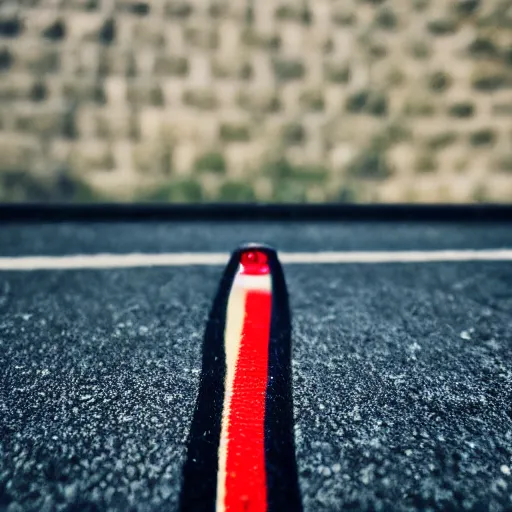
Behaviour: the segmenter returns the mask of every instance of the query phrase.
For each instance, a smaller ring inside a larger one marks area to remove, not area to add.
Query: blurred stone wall
[[[61,188],[64,195],[77,179],[87,191],[122,200],[146,198],[180,200],[216,199],[414,201],[510,201],[512,197],[512,2],[506,0],[163,0],[1,0],[0,5],[0,174],[4,199],[23,197],[23,189],[45,181]]]

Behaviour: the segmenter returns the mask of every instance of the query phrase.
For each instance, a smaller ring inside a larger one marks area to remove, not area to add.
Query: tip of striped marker
[[[268,262],[268,256],[264,251],[251,248],[249,248],[242,251],[240,258],[241,268],[240,273],[248,275],[261,275],[270,273],[270,268]]]

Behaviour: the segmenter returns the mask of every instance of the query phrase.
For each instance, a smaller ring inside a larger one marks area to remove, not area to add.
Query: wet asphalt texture
[[[409,264],[285,265],[293,324],[293,384],[297,462],[303,503],[305,511],[368,510],[452,510],[497,511],[512,510],[512,264],[507,262]],[[208,267],[0,272],[0,512],[40,511],[177,510],[186,441],[199,381],[202,339],[207,316],[223,268]],[[113,252],[229,251],[245,240],[267,242],[284,251],[355,250],[482,249],[512,247],[512,228],[506,225],[422,224],[171,224],[84,224],[6,225],[0,227],[0,256],[43,255]]]

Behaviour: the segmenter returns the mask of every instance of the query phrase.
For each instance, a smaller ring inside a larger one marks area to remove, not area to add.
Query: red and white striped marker
[[[226,369],[221,435],[219,444],[216,507],[216,512],[263,512],[267,510],[264,430],[266,390],[268,378],[268,362],[272,301],[272,284],[267,255],[260,250],[246,250],[241,255],[240,265],[233,282],[228,301],[224,337]]]

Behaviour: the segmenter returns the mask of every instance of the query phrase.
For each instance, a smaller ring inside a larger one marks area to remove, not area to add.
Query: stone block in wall
[[[126,202],[135,201],[140,198],[139,192],[148,180],[144,179],[146,177],[135,172],[133,168],[121,167],[116,167],[112,169],[100,169],[92,171],[86,176],[86,183],[95,191],[107,197],[113,198],[117,201]]]
[[[397,173],[406,174],[411,174],[414,168],[415,154],[415,150],[414,146],[410,144],[402,143],[403,144],[398,144],[390,148],[387,153],[390,161],[395,168],[397,169]]]
[[[75,142],[70,153],[69,162],[73,171],[84,175],[92,171],[113,169],[115,162],[110,142],[99,139],[85,139]]]
[[[41,160],[43,156],[42,146],[38,138],[32,135],[13,132],[2,132],[0,138],[0,172],[5,171],[26,171],[34,169],[37,164],[37,160]]]
[[[163,145],[159,139],[149,140],[132,143],[132,155],[133,167],[140,174],[147,176],[161,176],[170,174],[172,167],[172,153],[170,145]]]
[[[283,107],[283,112],[288,116],[298,115],[301,110],[301,97],[303,90],[302,84],[299,82],[290,82],[292,83],[287,83],[280,87],[280,95]]]
[[[134,170],[133,155],[133,142],[129,140],[125,139],[119,139],[112,142],[112,149],[114,160],[114,164],[116,169],[123,169],[130,173]]]
[[[277,31],[281,38],[281,43],[280,50],[283,56],[290,57],[295,57],[302,56],[306,48],[307,37],[308,33],[301,24],[287,22],[283,22],[277,25]]]
[[[164,31],[164,44],[161,49],[162,52],[167,55],[174,54],[182,55],[187,53],[187,46],[185,42],[184,29],[183,24],[166,21]]]
[[[226,0],[229,7],[229,17],[235,20],[239,25],[247,21],[248,10],[247,7],[248,7],[247,3],[234,0]]]
[[[215,91],[208,87],[196,88],[188,88],[184,91],[182,99],[183,105],[193,109],[209,111],[217,109],[218,105],[218,99]]]
[[[205,14],[206,17],[214,23],[227,18],[230,16],[229,6],[227,0],[212,0],[207,7]]]
[[[227,146],[231,144],[247,143],[253,139],[254,133],[253,127],[249,121],[243,120],[235,121],[231,120],[229,121],[223,120],[220,122],[219,133],[219,137],[223,144]]]
[[[24,73],[12,73],[4,75],[0,81],[0,101],[2,104],[18,100],[30,100],[30,94],[33,86],[34,80],[30,74]]]
[[[62,99],[62,79],[60,75],[49,76],[38,78],[34,80],[33,86],[31,94],[34,96],[37,96],[37,88],[41,85],[43,88],[42,95],[39,96],[40,100],[37,100],[33,97],[33,101],[42,101]]]
[[[352,67],[350,61],[339,61],[332,59],[325,59],[323,62],[323,76],[327,88],[332,84],[339,86],[338,89],[342,87],[345,88],[351,82]]]
[[[126,99],[129,104],[136,107],[149,106],[162,107],[164,104],[164,97],[159,83],[150,79],[135,79],[137,80],[132,80],[127,83],[127,94]]]
[[[251,59],[251,55],[249,55],[244,52],[240,52],[235,58],[226,58],[218,56],[213,56],[210,60],[210,66],[213,79],[224,80],[242,81],[253,84],[254,70]]]
[[[64,51],[62,52],[63,60],[68,48],[73,50],[71,58],[73,60],[69,64],[71,73],[77,75],[88,76],[94,76],[99,73],[99,74],[103,75],[107,74],[110,70],[105,70],[101,68],[100,63],[101,48],[96,43],[77,43],[76,46],[66,46]]]
[[[112,76],[106,77],[103,83],[103,88],[105,92],[106,102],[111,106],[123,107],[126,103],[128,95],[128,87],[127,80],[125,77],[117,75]]]
[[[491,95],[491,103],[487,115],[499,118],[504,118],[512,116],[512,98],[509,91],[505,90],[501,91],[497,91]]]
[[[187,79],[187,86],[202,88],[207,87],[211,80],[211,64],[209,56],[204,54],[203,52],[195,52],[190,54],[189,61],[189,73]]]
[[[257,198],[260,201],[272,201],[272,183],[270,178],[266,176],[260,176],[255,176],[253,183],[254,183],[253,188]]]
[[[265,145],[258,141],[253,141],[249,142],[230,144],[225,147],[223,152],[227,164],[228,174],[234,177],[240,177],[247,176],[249,172],[256,169],[263,158]]]
[[[242,47],[245,47],[249,51],[261,50],[266,52],[268,55],[279,51],[282,45],[282,40],[281,35],[277,31],[274,33],[261,32],[251,26],[243,27],[240,33],[240,40]],[[235,55],[235,49],[232,49],[232,55]]]
[[[152,2],[145,0],[119,0],[116,4],[116,9],[122,12],[126,12],[127,13],[134,17],[138,17],[143,18],[151,15]]]
[[[270,88],[265,89],[254,87],[247,87],[240,90],[237,97],[237,105],[243,110],[253,114],[270,115],[281,112],[283,108],[281,97],[278,89]]]
[[[131,47],[134,38],[133,35],[135,26],[139,20],[129,14],[121,12],[116,12],[112,19],[114,19],[115,43],[119,48],[127,49]]]
[[[276,115],[270,116],[266,116],[261,127],[260,128],[265,137],[265,140],[269,146],[269,148],[273,148],[275,144],[280,144],[282,137],[283,132],[288,124],[289,120],[285,115],[281,113],[277,113]]]
[[[62,83],[62,100],[71,103],[102,103],[104,98],[104,92],[101,83],[95,80],[77,77],[75,78],[65,78]]]
[[[132,108],[122,107],[109,107],[107,108],[99,108],[95,109],[95,116],[96,136],[100,138],[114,141],[121,139],[125,140],[136,139],[140,127],[136,125],[139,120]]]
[[[183,141],[176,145],[173,150],[173,160],[174,168],[178,174],[183,175],[189,174],[194,165],[194,163],[199,155],[199,151],[194,142],[188,141]]]
[[[332,147],[342,143],[353,143],[355,147],[366,144],[370,140],[382,129],[382,121],[378,120],[369,116],[349,115],[345,114],[332,117],[322,128],[323,137],[326,143]]]
[[[134,50],[135,67],[137,76],[151,77],[154,73],[156,64],[156,57],[154,51],[150,48],[138,48]]]
[[[322,166],[325,161],[326,152],[324,143],[317,131],[315,131],[311,125],[306,121],[304,124],[308,127],[308,139],[304,146],[304,151],[302,165],[313,166]]]
[[[274,72],[271,61],[266,53],[261,51],[254,51],[251,55],[251,63],[253,70],[253,77],[251,81],[251,86],[256,87],[260,87],[264,89],[275,86],[276,82],[276,78]]]
[[[281,133],[280,137],[282,144],[288,148],[295,147],[299,147],[303,148],[307,143],[309,139],[309,131],[307,126],[302,122],[297,121],[289,121],[285,124]]]
[[[339,3],[332,5],[330,16],[332,24],[332,30],[354,30],[358,23],[359,19],[359,10],[354,6],[347,2]]]
[[[455,33],[442,37],[431,37],[430,40],[433,52],[432,57],[436,63],[448,64],[449,62],[456,63],[457,57],[463,55],[473,40],[475,33],[475,27],[468,25],[460,25]]]
[[[312,52],[307,52],[304,62],[305,67],[306,71],[304,80],[304,84],[310,87],[320,87],[324,82],[324,63],[322,59],[316,53]]]
[[[194,7],[193,3],[189,0],[167,0],[164,11],[164,15],[169,19],[181,22],[182,23],[187,20],[191,18],[194,13]]]
[[[306,162],[306,155],[305,146],[298,145],[296,146],[291,146],[286,148],[285,154],[286,158],[292,165],[297,166],[304,165]]]
[[[14,61],[13,70],[26,71],[37,74],[57,73],[60,69],[60,57],[58,48],[54,45],[37,42],[25,41],[20,41],[10,48],[14,56]]]
[[[114,46],[114,47],[103,48],[99,49],[98,62],[98,76],[103,78],[110,75],[120,75],[128,77],[133,77],[137,75],[137,65],[135,56],[132,50]]]
[[[239,92],[243,87],[239,83],[235,81],[218,81],[214,87],[215,94],[219,107],[223,107],[232,108],[237,104],[237,100]]]
[[[73,43],[73,44],[62,46],[60,54],[60,74],[65,77],[72,76],[94,76],[99,72],[105,74],[103,61],[108,54],[100,53],[100,49],[97,45],[89,43]]]
[[[64,105],[60,103],[54,104],[50,103],[36,107],[33,105],[24,105],[18,108],[16,114],[16,121],[15,125],[17,130],[24,133],[29,133],[41,137],[49,138],[62,135],[65,123],[65,119],[66,113]]]
[[[156,107],[147,106],[140,109],[137,116],[141,140],[154,140],[158,138],[160,134],[168,113],[164,109]]]
[[[220,34],[215,25],[193,24],[195,25],[190,25],[184,28],[184,41],[187,48],[192,49],[197,49],[209,51],[214,51],[219,47],[220,41]]]
[[[108,7],[108,3],[104,1],[100,0],[38,0],[42,7],[49,8],[60,7],[67,10],[72,11],[83,11],[87,12],[96,11],[102,8]]]
[[[312,24],[313,20],[311,8],[309,2],[302,2],[301,4],[297,2],[282,2],[276,5],[275,15],[276,19],[282,22],[289,22],[304,26],[308,26]]]
[[[166,28],[163,20],[155,17],[136,20],[132,29],[132,37],[130,42],[134,47],[147,46],[154,49],[161,48],[164,46],[166,40],[165,35]]]
[[[337,59],[339,61],[346,61],[354,57],[354,53],[359,46],[357,43],[355,35],[353,31],[349,30],[334,30],[331,36],[333,41],[333,46],[334,50],[332,56],[333,59]]]
[[[158,18],[164,20],[165,18],[165,11],[167,3],[167,0],[152,0],[149,2],[151,6],[151,13],[150,13],[152,18]]]
[[[335,170],[339,170],[345,168],[355,156],[355,149],[353,144],[346,142],[340,142],[333,146],[330,150],[328,156],[327,165]]]
[[[451,187],[443,183],[436,175],[436,172],[423,175],[416,175],[413,186],[413,190],[416,202],[432,203],[441,201],[442,202],[454,202],[451,198]]]
[[[458,176],[451,178],[448,183],[445,182],[450,192],[450,202],[465,203],[469,201],[489,201],[506,202],[509,200],[512,189],[510,179],[500,183],[501,179],[496,181],[492,175],[484,179],[478,176]]]
[[[95,107],[89,106],[85,106],[78,109],[75,118],[75,122],[76,132],[79,139],[93,139],[98,137],[97,118],[96,119],[97,110]]]
[[[67,40],[72,41],[81,42],[88,41],[97,42],[98,38],[98,34],[104,22],[104,14],[98,11],[94,12],[75,12],[71,15],[65,16]]]
[[[190,67],[189,57],[185,55],[179,55],[173,54],[169,55],[162,53],[155,54],[154,73],[157,77],[179,77],[183,78],[188,76]]]
[[[344,106],[346,101],[347,93],[342,86],[328,84],[323,88],[324,95],[325,109],[326,111],[335,115],[340,113],[344,108]]]
[[[492,104],[492,115],[496,118],[501,118],[505,117],[507,118],[512,117],[512,102],[504,101],[498,101]]]
[[[69,140],[57,137],[53,138],[49,141],[49,159],[53,162],[58,166],[65,166],[67,167],[73,147],[73,142]]]
[[[13,109],[8,107],[4,105],[0,105],[0,135],[2,131],[7,131],[14,130],[14,123],[10,123],[13,116]]]
[[[70,47],[66,47],[61,50],[59,57],[59,72],[60,76],[77,76],[80,65],[80,51],[78,46],[74,45]]]
[[[310,2],[310,7],[312,15],[313,25],[313,31],[326,34],[330,30],[331,26],[333,13],[332,10],[332,3],[328,0],[315,0]]]
[[[300,82],[304,80],[307,75],[307,71],[304,59],[301,57],[296,57],[292,58],[279,56],[272,59],[272,68],[275,80],[279,83],[285,84],[291,82]]]
[[[172,143],[180,143],[186,141],[197,142],[200,131],[198,120],[211,115],[215,117],[215,112],[197,112],[185,107],[179,107],[170,109],[163,113],[163,120],[161,128],[161,136]]]
[[[275,11],[276,5],[272,2],[254,2],[254,25],[260,33],[265,33],[268,35],[275,33],[276,24]]]
[[[409,197],[406,195],[407,191],[412,185],[408,182],[403,181],[405,180],[390,178],[386,182],[380,183],[376,186],[377,190],[376,193],[379,201],[383,203],[396,203],[404,201],[404,197]]]
[[[161,78],[159,82],[162,92],[165,105],[172,107],[176,106],[181,105],[182,100],[184,92],[186,88],[184,81],[179,78]]]
[[[220,129],[220,121],[217,113],[213,113],[205,112],[207,113],[202,113],[197,123],[197,133],[195,139],[200,147],[210,147],[217,143],[218,141]]]
[[[58,20],[58,14],[52,9],[38,7],[35,7],[28,9],[21,10],[22,16],[18,19],[22,20],[23,32],[20,32],[19,36],[23,35],[23,38],[27,39],[36,38],[40,38],[44,31],[50,26]]]

